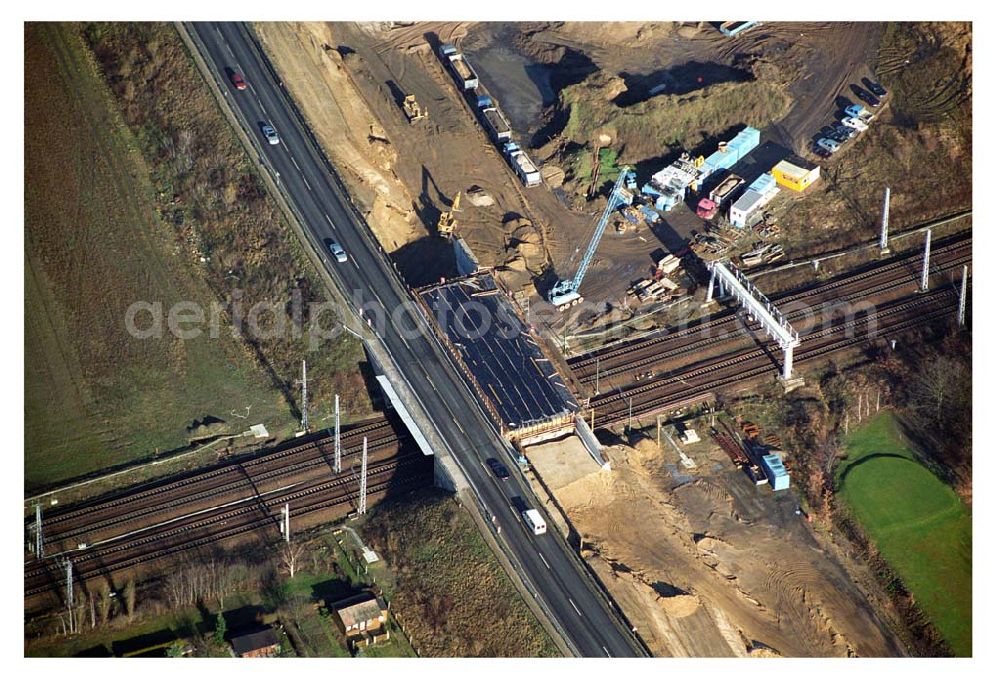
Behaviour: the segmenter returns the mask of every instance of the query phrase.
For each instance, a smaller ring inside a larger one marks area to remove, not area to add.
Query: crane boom
[[[626,180],[635,176],[630,168],[626,165],[621,170],[604,210],[596,226],[587,249],[573,278],[568,280],[561,280],[555,284],[549,293],[549,301],[558,308],[562,309],[582,299],[579,290],[583,280],[600,242],[612,213],[620,206],[631,203],[631,195],[623,190]]]

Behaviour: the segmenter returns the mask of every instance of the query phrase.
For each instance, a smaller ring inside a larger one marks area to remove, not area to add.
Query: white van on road
[[[529,509],[523,511],[521,514],[522,518],[530,530],[536,535],[540,535],[546,533],[547,528],[544,520],[537,509]]]

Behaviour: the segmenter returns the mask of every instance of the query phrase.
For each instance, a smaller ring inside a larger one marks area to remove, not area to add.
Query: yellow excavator
[[[452,205],[450,210],[441,212],[437,226],[437,231],[439,236],[447,238],[451,237],[454,231],[456,224],[454,214],[460,211],[461,190],[459,191],[453,200]]]

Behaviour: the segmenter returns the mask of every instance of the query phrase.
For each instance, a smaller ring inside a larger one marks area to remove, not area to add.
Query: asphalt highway
[[[428,325],[418,316],[412,298],[360,218],[302,123],[289,97],[244,23],[193,23],[188,26],[236,116],[302,220],[302,225],[318,252],[324,253],[326,270],[369,318],[379,313],[396,317],[377,333],[402,374],[493,519],[515,567],[522,573],[528,588],[576,654],[583,656],[612,657],[643,655],[642,650],[558,534],[531,535],[511,504],[518,495],[534,506],[531,490],[510,461],[509,448],[498,436],[448,356],[433,336],[410,330]],[[491,456],[506,461],[514,477],[502,483],[483,464]],[[343,245],[348,260],[338,264],[326,246],[331,239]],[[274,126],[281,141],[276,145],[269,144],[260,130],[264,122]],[[240,72],[248,84],[247,90],[236,90],[229,77],[233,70]]]

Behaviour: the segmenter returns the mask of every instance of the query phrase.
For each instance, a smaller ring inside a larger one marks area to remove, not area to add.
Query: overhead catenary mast
[[[928,227],[926,231],[925,244],[922,273],[920,287],[920,291],[925,293],[928,289],[929,283],[929,273],[931,246],[931,231]]]
[[[889,254],[888,237],[889,213],[890,189],[887,185],[885,189],[882,217],[880,243],[881,254]]]
[[[958,315],[958,323],[960,327],[965,327],[966,296],[967,290],[967,283],[968,265],[963,265],[962,278],[959,300]]]
[[[35,552],[36,558],[41,559],[44,557],[44,553],[43,549],[44,545],[43,536],[43,532],[42,507],[40,503],[36,503],[35,508]]]
[[[366,514],[367,500],[366,502],[367,482],[367,470],[368,460],[367,437],[363,437],[362,459],[360,479],[360,494],[358,506],[358,515]]]
[[[308,431],[308,406],[306,361],[302,360],[302,416],[301,423],[303,431]]]
[[[340,413],[339,394],[335,394],[335,424],[334,459],[334,473],[341,473],[341,446],[340,423]]]

